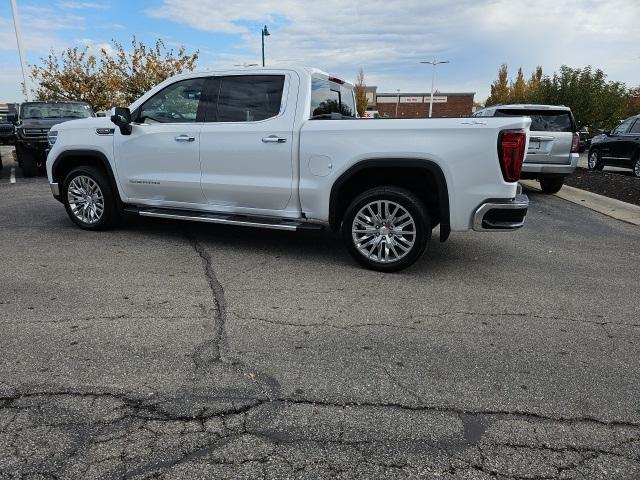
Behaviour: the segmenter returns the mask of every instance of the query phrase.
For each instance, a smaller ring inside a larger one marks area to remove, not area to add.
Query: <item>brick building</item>
[[[428,117],[430,98],[430,92],[424,93],[377,93],[377,86],[366,87],[368,103],[367,110],[373,114],[377,112],[381,117],[400,118],[424,118]],[[473,111],[474,92],[453,93],[449,92],[435,92],[433,102],[433,117],[470,117]]]

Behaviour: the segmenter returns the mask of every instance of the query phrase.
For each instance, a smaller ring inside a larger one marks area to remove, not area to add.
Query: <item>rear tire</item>
[[[602,159],[598,150],[594,150],[589,152],[587,165],[589,170],[594,170],[601,171],[604,167],[604,163]]]
[[[61,196],[68,214],[72,221],[81,228],[88,230],[100,230],[112,227],[119,222],[121,215],[118,203],[108,177],[102,169],[92,166],[80,166],[69,172],[64,181]]]
[[[408,267],[417,261],[423,253],[431,236],[431,223],[428,212],[421,200],[409,191],[398,187],[386,186],[371,189],[362,193],[351,202],[344,215],[341,231],[343,240],[347,249],[357,262],[370,269],[385,272],[394,272]]]
[[[542,192],[548,194],[554,194],[560,191],[564,183],[564,177],[543,177],[539,179]]]

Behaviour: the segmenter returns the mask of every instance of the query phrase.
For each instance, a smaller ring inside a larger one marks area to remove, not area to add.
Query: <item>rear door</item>
[[[497,109],[495,116],[529,116],[532,120],[530,131],[530,140],[525,163],[546,164],[571,164],[571,148],[575,127],[570,110],[561,110],[505,109]]]
[[[297,75],[290,73],[262,73],[256,74],[219,76],[213,79],[213,90],[217,90],[215,107],[207,110],[206,119],[200,134],[200,159],[202,166],[202,190],[208,203],[232,211],[243,211],[262,210],[266,214],[285,209],[292,195],[294,138],[293,130],[299,81]]]

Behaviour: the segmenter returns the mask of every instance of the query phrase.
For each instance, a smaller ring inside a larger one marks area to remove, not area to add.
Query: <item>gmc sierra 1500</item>
[[[440,241],[446,240],[452,230],[511,230],[523,226],[529,199],[520,193],[517,182],[526,150],[530,121],[527,117],[358,120],[352,84],[311,68],[255,69],[186,74],[170,78],[141,97],[128,108],[115,108],[111,117],[76,120],[57,125],[49,134],[50,150],[46,166],[53,196],[64,204],[71,219],[82,228],[94,230],[113,226],[124,212],[144,216],[289,230],[329,228],[340,232],[351,255],[364,266],[381,271],[395,271],[411,265],[422,255],[435,227],[439,225]]]

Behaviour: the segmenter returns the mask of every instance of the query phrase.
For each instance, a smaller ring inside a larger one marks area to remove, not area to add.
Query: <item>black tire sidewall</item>
[[[367,191],[356,197],[348,207],[343,218],[341,233],[343,241],[347,249],[357,262],[370,269],[383,272],[394,272],[407,268],[418,260],[422,255],[431,237],[431,224],[429,215],[421,200],[409,191],[398,187],[378,187]],[[358,250],[353,241],[351,229],[354,218],[358,211],[365,205],[376,200],[389,200],[398,203],[410,213],[414,220],[416,228],[416,239],[413,247],[409,254],[398,261],[391,263],[381,263],[373,261],[363,256]]]
[[[20,154],[20,158],[19,165],[22,169],[24,177],[35,177],[38,173],[38,169],[36,157],[33,153],[27,152],[23,150]]]
[[[541,177],[539,180],[542,192],[549,194],[554,194],[558,192],[562,187],[564,183],[564,178],[561,177],[557,178],[547,178]]]
[[[109,180],[105,173],[100,169],[92,166],[81,166],[75,168],[69,172],[65,178],[61,195],[66,210],[71,220],[81,228],[88,230],[100,230],[111,227],[117,222],[118,214],[117,203]],[[69,205],[67,190],[72,179],[80,175],[85,175],[97,182],[102,192],[104,200],[104,211],[102,216],[99,221],[93,224],[87,224],[76,218]]]

